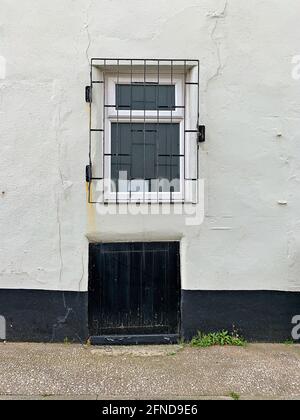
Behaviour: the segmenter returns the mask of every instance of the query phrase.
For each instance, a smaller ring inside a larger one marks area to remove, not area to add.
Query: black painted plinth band
[[[291,333],[293,328],[292,319],[295,315],[300,315],[300,293],[296,292],[254,291],[184,291],[182,293],[182,333],[185,339],[191,339],[198,331],[205,332],[224,330],[232,331],[235,327],[248,341],[267,342],[282,342],[291,338]]]
[[[300,315],[300,292],[248,291],[190,291],[182,290],[181,337],[187,340],[191,339],[198,331],[207,332],[237,329],[248,341],[267,342],[282,342],[290,338],[293,327],[292,318],[296,315]],[[88,317],[88,293],[64,292],[58,291],[18,290],[0,289],[0,316],[6,317],[7,329],[7,341],[47,342],[62,342],[66,339],[72,342],[84,342],[89,338]]]
[[[12,290],[0,289],[0,316],[4,316],[6,320],[7,341],[42,342],[62,342],[66,340],[77,342],[84,342],[88,337],[88,293],[65,292],[59,291],[19,290]]]

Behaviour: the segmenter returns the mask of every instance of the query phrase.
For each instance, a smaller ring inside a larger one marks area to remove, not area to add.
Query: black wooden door
[[[89,318],[90,332],[92,336],[111,335],[160,334],[179,334],[180,312],[180,263],[179,244],[173,242],[163,243],[125,243],[103,244],[90,244],[89,279]]]

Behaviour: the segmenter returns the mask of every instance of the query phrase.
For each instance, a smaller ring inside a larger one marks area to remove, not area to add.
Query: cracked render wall
[[[0,57],[7,67],[0,74],[0,138],[1,142],[0,189],[0,288],[86,291],[88,286],[88,241],[153,240],[182,240],[182,287],[187,290],[263,290],[300,291],[300,254],[300,141],[300,81],[292,78],[292,57],[300,54],[300,3],[296,0],[227,0],[100,0],[96,1],[70,0],[30,0],[23,2],[12,0],[0,0]],[[207,142],[200,148],[200,173],[205,182],[205,220],[201,226],[186,226],[184,218],[177,216],[99,216],[94,206],[87,204],[84,170],[88,160],[88,109],[84,101],[84,87],[89,81],[89,60],[95,57],[199,58],[201,62],[201,122],[207,126]]]

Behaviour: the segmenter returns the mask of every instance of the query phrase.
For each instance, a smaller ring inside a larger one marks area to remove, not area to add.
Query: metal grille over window
[[[86,94],[90,107],[90,160],[88,169],[89,195],[89,203],[198,203],[198,172],[199,168],[198,155],[199,125],[199,60],[176,60],[98,59],[91,60],[91,80]]]

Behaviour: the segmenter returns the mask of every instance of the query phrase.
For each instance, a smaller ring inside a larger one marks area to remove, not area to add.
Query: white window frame
[[[137,192],[113,192],[111,186],[111,182],[109,181],[104,193],[104,201],[109,203],[118,201],[119,203],[142,202],[163,202],[167,203],[174,202],[184,202],[186,198],[191,192],[186,191],[185,176],[184,171],[186,155],[189,153],[188,147],[184,145],[185,139],[185,113],[182,107],[186,106],[184,95],[184,77],[176,75],[170,80],[170,76],[161,74],[159,80],[159,84],[164,85],[175,85],[175,105],[180,107],[173,110],[134,110],[116,110],[116,86],[120,84],[145,83],[145,75],[135,73],[133,77],[129,75],[120,75],[114,74],[106,75],[106,102],[109,106],[105,111],[105,131],[104,148],[106,156],[106,160],[104,176],[107,181],[111,179],[111,140],[111,129],[112,123],[140,123],[145,121],[145,123],[179,123],[180,127],[180,147],[179,154],[184,157],[180,157],[180,191],[174,192],[149,192],[145,191]],[[148,74],[146,79],[147,83],[158,83],[157,77]]]
[[[105,114],[104,122],[105,126],[104,145],[105,160],[104,171],[104,177],[106,181],[103,198],[105,203],[113,203],[117,202],[122,203],[138,202],[145,203],[177,203],[191,202],[195,196],[194,183],[184,177],[188,170],[186,167],[190,162],[192,150],[189,146],[190,141],[189,137],[195,134],[185,133],[185,130],[190,127],[187,123],[190,114],[189,103],[189,99],[185,94],[185,77],[182,73],[173,75],[170,79],[170,73],[159,75],[159,85],[175,85],[175,105],[180,107],[173,110],[153,110],[116,110],[116,85],[121,84],[144,83],[146,76],[142,73],[127,74],[105,73],[105,92],[106,102],[109,106],[104,110]],[[180,123],[180,147],[179,154],[183,157],[180,157],[180,191],[169,193],[171,192],[132,192],[112,191],[111,184],[111,144],[111,127],[112,123],[139,123],[143,122],[148,123]],[[146,83],[158,83],[157,75],[147,74]]]
[[[141,74],[135,74],[131,80],[131,76],[109,76],[107,79],[106,89],[107,89],[106,95],[107,95],[109,105],[116,105],[116,86],[120,84],[129,85],[133,83],[139,83],[144,84],[145,76]],[[158,110],[117,110],[116,107],[109,107],[107,116],[109,119],[118,118],[125,118],[129,119],[131,118],[144,120],[145,116],[147,120],[158,119]],[[169,76],[160,75],[159,82],[156,76],[147,75],[147,83],[159,83],[159,85],[175,85],[175,106],[183,106],[184,99],[183,96],[183,88],[184,81],[182,77],[174,76],[171,81]],[[184,120],[184,108],[177,108],[174,110],[159,110],[159,119],[170,119],[177,119]]]

